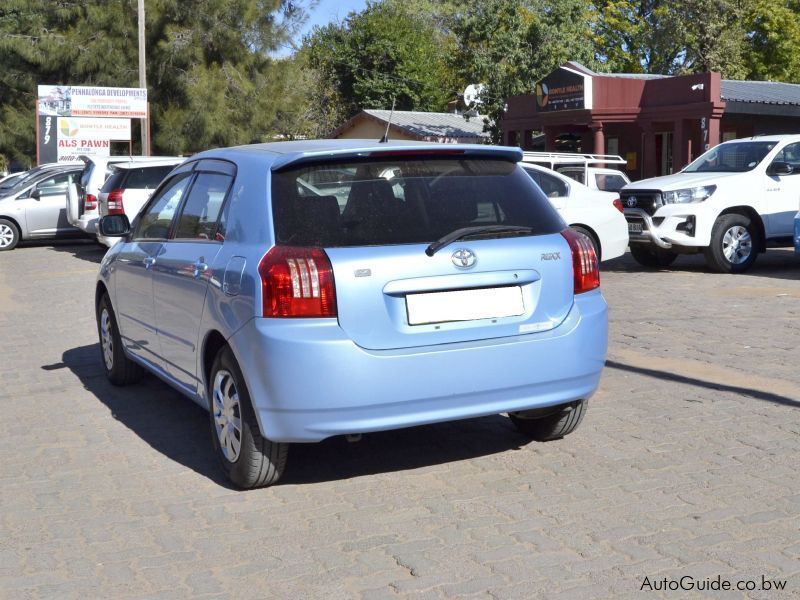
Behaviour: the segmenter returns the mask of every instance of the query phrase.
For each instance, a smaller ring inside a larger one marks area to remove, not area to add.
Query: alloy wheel
[[[726,231],[722,241],[722,248],[724,256],[731,264],[738,265],[742,264],[747,261],[752,252],[752,239],[750,234],[746,228],[740,225],[735,225]]]
[[[240,455],[242,440],[242,419],[241,406],[235,381],[232,375],[229,371],[221,369],[216,373],[213,384],[212,395],[214,425],[220,448],[227,461],[234,463]]]
[[[107,308],[103,308],[100,318],[100,333],[103,356],[106,368],[110,372],[113,368],[113,357],[114,345],[112,331],[111,317]]]
[[[0,248],[8,247],[12,244],[15,236],[13,231],[10,226],[4,224],[0,224]]]

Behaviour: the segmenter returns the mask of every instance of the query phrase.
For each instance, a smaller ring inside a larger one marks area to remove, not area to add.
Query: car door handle
[[[206,272],[209,268],[207,264],[201,260],[193,264],[194,269],[193,274],[195,278],[199,278],[201,274]]]
[[[145,267],[145,269],[150,269],[156,262],[156,258],[152,257],[147,257],[143,259],[143,263]]]

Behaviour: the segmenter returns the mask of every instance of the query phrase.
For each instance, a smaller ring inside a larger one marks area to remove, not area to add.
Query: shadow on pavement
[[[53,242],[52,240],[47,244],[53,251],[69,253],[79,259],[99,264],[109,248],[99,244],[93,240],[80,240],[79,242],[63,243]]]
[[[518,433],[507,418],[496,415],[488,417],[364,435],[360,442],[350,443],[340,436],[314,444],[293,444],[290,449],[287,472],[278,484],[305,484],[340,480],[367,475],[420,468],[485,456],[523,447],[530,441]],[[70,349],[64,352],[61,363],[41,366],[46,371],[69,368],[81,381],[110,411],[112,416],[162,454],[225,487],[231,487],[221,470],[212,449],[207,412],[153,376],[148,374],[141,383],[128,387],[116,387],[107,382],[101,362],[99,344]]]
[[[796,256],[792,249],[780,248],[774,248],[760,254],[751,268],[736,277],[763,277],[788,280],[800,280],[800,256]],[[686,272],[707,273],[711,275],[721,275],[708,267],[702,254],[679,255],[671,266],[659,269],[651,269],[640,266],[627,251],[623,256],[600,264],[601,276],[603,272],[617,272],[621,273],[632,272],[646,273],[667,272]]]
[[[755,389],[729,385],[711,382],[660,370],[638,367],[610,360],[606,361],[606,367],[638,374],[645,376],[708,389],[737,394],[780,405],[796,408],[800,408],[800,401],[773,393]]]

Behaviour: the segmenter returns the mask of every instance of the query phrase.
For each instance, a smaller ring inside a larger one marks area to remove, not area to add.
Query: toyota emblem
[[[631,208],[636,206],[637,204],[637,198],[634,196],[629,196],[626,202],[627,206]]]
[[[476,256],[470,249],[460,248],[455,251],[451,256],[451,261],[456,267],[465,269],[473,267],[477,260]]]

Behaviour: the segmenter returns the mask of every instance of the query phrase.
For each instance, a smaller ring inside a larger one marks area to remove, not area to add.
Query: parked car
[[[181,163],[186,159],[165,159],[144,164],[136,163],[115,164],[111,166],[111,173],[98,194],[98,213],[100,217],[110,214],[126,214],[131,221],[133,220],[152,193],[175,166]],[[103,244],[110,247],[118,241],[119,237],[107,238],[98,233],[97,239]]]
[[[125,214],[103,216],[98,227],[103,235],[123,237],[103,258],[96,287],[96,311],[103,367],[112,384],[131,384],[149,370],[209,410],[213,444],[225,472],[236,485],[247,488],[275,483],[285,470],[289,442],[316,442],[332,436],[365,433],[508,412],[514,425],[524,434],[541,441],[561,437],[577,428],[598,385],[607,347],[607,308],[599,288],[599,271],[591,243],[568,228],[529,176],[517,166],[521,153],[515,148],[349,140],[321,140],[257,145],[207,151],[183,163],[168,176],[131,224]],[[306,184],[330,169],[355,170],[356,176],[340,184],[348,188],[348,201],[342,209],[335,194],[316,195]]]
[[[752,266],[759,252],[765,252],[768,246],[793,246],[794,216],[797,212],[800,195],[800,135],[775,135],[733,140],[715,146],[678,173],[631,183],[621,191],[630,233],[632,255],[642,265],[648,267],[666,267],[680,254],[703,252],[709,267],[719,272],[740,273]]]
[[[565,221],[574,230],[587,236],[592,243],[596,254],[601,261],[609,260],[623,255],[628,245],[628,235],[627,226],[618,194],[593,190],[559,173],[538,165],[523,163],[522,167],[540,187]]]
[[[24,240],[80,236],[82,232],[68,224],[65,207],[67,188],[79,176],[80,168],[72,166],[42,170],[32,177],[27,179],[25,185],[13,188],[13,193],[0,198],[0,251],[11,250]]]
[[[91,157],[81,156],[84,166],[78,185],[76,202],[67,207],[69,222],[83,231],[92,235],[97,234],[96,225],[99,218],[98,201],[99,191],[110,174],[112,165],[135,164],[145,164],[179,157],[128,156]]]

